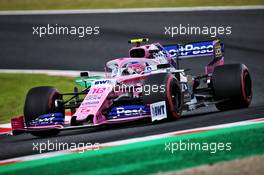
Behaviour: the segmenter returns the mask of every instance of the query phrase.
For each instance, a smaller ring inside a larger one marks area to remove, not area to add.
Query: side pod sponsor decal
[[[149,107],[148,107],[144,105],[129,105],[127,106],[120,106],[112,108],[111,110],[108,114],[108,118],[111,119],[119,118],[130,117],[146,115],[150,115],[150,112]]]
[[[151,115],[152,121],[161,120],[167,118],[166,104],[165,101],[160,101],[162,102],[157,102],[150,105]]]

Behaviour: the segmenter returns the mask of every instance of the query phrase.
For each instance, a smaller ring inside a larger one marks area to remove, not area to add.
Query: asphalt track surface
[[[219,112],[213,107],[202,109],[190,114],[186,114],[179,120],[172,122],[166,122],[155,124],[139,124],[111,127],[100,129],[85,129],[74,131],[65,131],[55,137],[40,139],[27,134],[15,136],[0,135],[0,160],[39,153],[36,151],[32,151],[33,143],[42,142],[58,142],[69,143],[73,142],[78,143],[96,142],[100,143],[163,133],[180,130],[245,120],[250,119],[259,118],[264,116],[264,97],[263,93],[264,85],[263,81],[264,71],[264,43],[264,10],[243,10],[239,11],[213,11],[187,12],[141,13],[103,14],[38,15],[16,16],[0,16],[0,69],[38,69],[85,70],[102,71],[104,62],[113,58],[126,56],[130,45],[126,43],[128,38],[149,37],[153,42],[158,41],[164,44],[179,42],[179,43],[206,40],[211,38],[207,36],[195,35],[179,36],[172,38],[164,34],[164,26],[178,26],[179,24],[197,26],[232,26],[232,35],[218,37],[225,43],[226,50],[225,55],[226,63],[243,63],[247,65],[251,73],[253,84],[253,98],[252,105],[247,109],[235,110],[224,112]],[[100,26],[101,31],[99,36],[93,36],[85,38],[79,38],[75,36],[52,36],[40,38],[32,35],[32,26],[53,24],[80,26]],[[202,74],[203,67],[208,60],[207,58],[197,58],[182,62],[182,67],[192,69],[191,73],[198,74]]]

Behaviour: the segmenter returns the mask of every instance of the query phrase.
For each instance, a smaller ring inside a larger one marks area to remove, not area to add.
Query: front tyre
[[[59,112],[63,114],[64,116],[65,111],[64,107],[60,106],[56,106],[55,103],[56,100],[61,100],[62,98],[60,94],[56,88],[48,86],[42,86],[38,87],[35,87],[29,90],[27,94],[24,106],[24,110],[25,122],[28,127],[29,122],[30,122],[40,116],[45,114]],[[55,135],[57,134],[56,130],[55,132],[50,132],[46,131],[46,132],[43,131],[38,133],[36,132],[32,135],[40,136],[38,135],[45,136]]]
[[[181,114],[182,110],[183,102],[183,98],[178,80],[171,74],[165,73],[161,73],[157,74],[149,75],[144,82],[143,86],[145,90],[147,89],[150,91],[143,91],[143,103],[145,104],[149,104],[157,102],[164,101],[166,102],[168,117],[168,119],[172,119],[171,120],[179,118]]]

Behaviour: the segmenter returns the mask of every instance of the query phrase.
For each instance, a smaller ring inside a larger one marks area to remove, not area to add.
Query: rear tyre
[[[228,110],[242,108],[246,108],[250,105],[252,98],[252,84],[250,74],[247,67],[243,64],[228,64],[230,65],[217,66],[214,71],[213,73],[212,80],[214,92],[216,100],[223,100],[222,102],[215,104],[216,108],[223,111]]]
[[[145,104],[149,104],[157,102],[164,101],[166,102],[167,109],[168,119],[172,120],[176,119],[180,117],[182,111],[183,101],[183,97],[181,91],[181,89],[179,83],[175,77],[171,74],[163,73],[159,73],[161,74],[155,74],[148,76],[144,82],[143,86],[145,91],[143,91],[143,103]],[[158,90],[154,87],[158,87]],[[148,91],[145,90],[148,89]]]
[[[59,92],[54,87],[46,86],[42,86],[38,87],[35,87],[29,90],[27,94],[24,106],[24,113],[26,125],[31,121],[37,118],[38,116],[43,115],[49,113],[59,112],[64,114],[65,112],[64,107],[61,106],[57,107],[55,105],[55,100],[59,99],[63,99],[62,98]],[[36,132],[32,133],[33,135],[40,136],[48,135],[46,136],[52,135],[56,135],[57,133],[58,132],[54,132],[42,131],[38,133]]]

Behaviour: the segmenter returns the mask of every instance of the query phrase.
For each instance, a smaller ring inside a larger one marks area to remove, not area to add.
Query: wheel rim
[[[177,111],[178,107],[179,109],[179,96],[177,92],[177,84],[175,83],[174,82],[172,86],[172,90],[171,93],[172,91],[171,96],[173,105]]]
[[[248,72],[246,71],[245,70],[244,77],[244,87],[243,91],[244,89],[245,98],[249,101],[251,99],[252,93],[252,85],[250,76]]]

